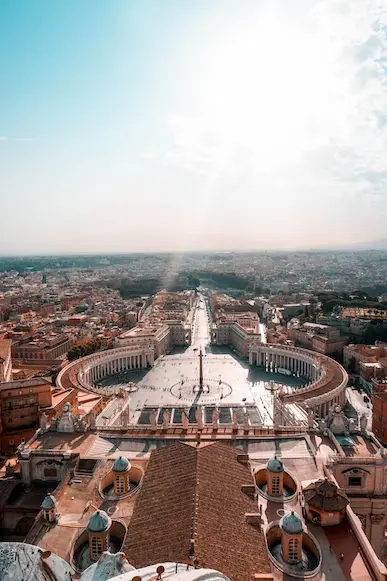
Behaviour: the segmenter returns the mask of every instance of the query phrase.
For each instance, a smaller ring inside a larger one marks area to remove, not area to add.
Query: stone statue
[[[367,431],[367,415],[364,413],[363,413],[360,418],[360,429],[363,433]]]
[[[46,413],[44,411],[40,417],[40,428],[44,430],[46,430],[48,426],[48,418]]]
[[[201,430],[203,427],[203,416],[202,409],[199,405],[196,409],[195,413],[195,417],[198,429]]]
[[[248,411],[246,409],[243,414],[243,420],[244,430],[247,431],[250,429],[250,424]]]
[[[153,410],[152,411],[150,414],[150,419],[151,429],[153,430],[157,429],[157,411]]]
[[[57,427],[57,432],[69,432],[71,433],[75,431],[75,416],[71,411],[70,404],[66,403],[63,408],[62,413],[59,419]]]
[[[189,410],[186,408],[184,408],[182,412],[182,419],[183,429],[188,429],[189,423]]]
[[[354,431],[355,427],[354,422],[348,419],[345,415],[340,405],[335,405],[329,410],[329,414],[327,420],[327,424],[332,433],[338,435],[342,434],[347,435]]]
[[[236,411],[237,410],[233,410],[232,415],[232,421],[233,429],[237,430],[238,428],[238,415]]]
[[[84,417],[78,417],[78,422],[77,420],[76,427],[77,431],[85,432],[87,427],[87,425]]]
[[[314,411],[312,408],[308,408],[308,428],[311,429],[314,427]]]
[[[219,423],[219,412],[217,408],[214,408],[212,415],[212,422],[213,428],[214,430],[218,429]]]
[[[168,410],[165,410],[163,413],[163,428],[166,429],[169,427],[170,423],[171,414],[170,413]]]
[[[92,428],[94,428],[96,424],[96,419],[95,414],[93,408],[89,414],[89,426]]]
[[[123,410],[121,416],[121,421],[122,425],[126,426],[129,425],[130,421],[130,409],[128,404]]]

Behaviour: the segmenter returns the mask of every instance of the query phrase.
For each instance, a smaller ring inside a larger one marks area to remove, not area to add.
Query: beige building
[[[12,357],[16,360],[54,360],[64,355],[66,355],[73,344],[73,340],[69,337],[65,335],[55,335],[51,337],[49,335],[45,337],[31,337],[13,340],[12,349]]]
[[[301,325],[296,321],[293,321],[288,328],[288,339],[292,341],[297,345],[308,348],[320,353],[327,355],[334,353],[341,353],[346,342],[346,338],[340,336],[340,330],[335,327],[308,322]]]
[[[6,339],[0,339],[0,382],[4,381],[6,382],[11,381],[12,377],[12,363],[11,354],[12,340]]]

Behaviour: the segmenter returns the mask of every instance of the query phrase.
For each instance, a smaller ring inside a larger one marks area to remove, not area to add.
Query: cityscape
[[[0,2],[0,523],[0,581],[387,581],[387,89],[387,7],[379,0],[128,0],[19,0]]]
[[[128,573],[128,578],[159,574],[187,576],[191,568],[198,577],[206,570],[212,579],[283,579],[303,577],[314,579],[382,579],[387,572],[386,516],[387,512],[387,475],[384,447],[387,443],[387,290],[383,282],[384,252],[374,250],[353,252],[261,253],[160,254],[5,257],[0,278],[0,437],[1,537],[0,564],[4,579],[22,578],[24,567],[34,567],[34,579],[45,579],[47,567],[60,579],[110,579]],[[208,549],[222,522],[218,553]],[[240,550],[230,559],[229,538]]]

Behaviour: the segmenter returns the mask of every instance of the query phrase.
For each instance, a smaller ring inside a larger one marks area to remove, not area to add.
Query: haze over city
[[[262,0],[258,1],[202,0],[190,3],[179,0],[130,2],[23,0],[0,4],[0,198],[7,215],[0,232],[0,253],[122,252],[163,250],[311,248],[351,245],[385,238],[386,210],[387,103],[386,74],[387,50],[387,8],[378,0]]]

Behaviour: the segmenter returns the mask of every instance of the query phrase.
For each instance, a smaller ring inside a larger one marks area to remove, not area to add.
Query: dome
[[[349,502],[348,498],[344,492],[337,487],[335,483],[327,479],[321,479],[308,485],[304,490],[304,497],[309,506],[326,511],[340,511],[344,509]]]
[[[273,458],[269,459],[266,466],[267,470],[273,473],[279,473],[284,472],[284,468],[282,462],[276,456]]]
[[[33,545],[20,542],[0,542],[0,579],[3,581],[29,579],[33,579],[33,581],[47,581],[48,578],[58,581],[69,581],[75,573],[72,567],[64,560],[55,554]],[[45,553],[46,557],[42,559],[42,553]],[[50,571],[50,577],[48,577],[48,571]]]
[[[113,464],[112,470],[115,472],[124,472],[130,469],[130,465],[129,461],[125,458],[121,456],[115,460]]]
[[[303,533],[304,529],[303,523],[301,519],[297,514],[292,511],[291,513],[285,514],[282,518],[280,522],[280,526],[282,530],[286,533],[290,535]]]
[[[329,479],[323,479],[318,481],[317,481],[315,485],[316,492],[321,495],[327,498],[332,498],[337,495],[338,488],[337,487],[333,482],[328,480]]]
[[[56,499],[50,494],[48,494],[44,499],[41,504],[41,508],[47,510],[49,510],[55,507],[57,503]]]
[[[97,510],[90,518],[88,523],[87,530],[94,533],[107,531],[111,524],[111,520],[105,511]]]

